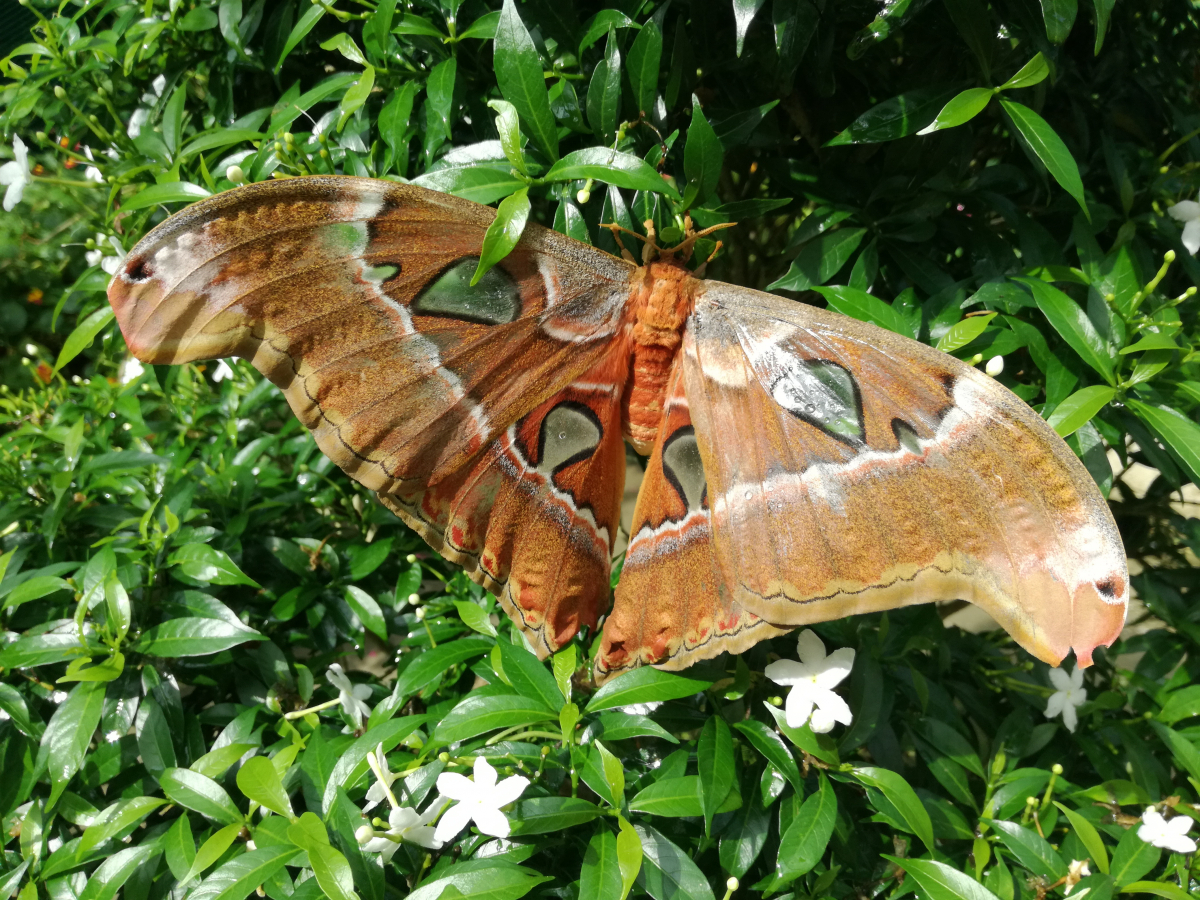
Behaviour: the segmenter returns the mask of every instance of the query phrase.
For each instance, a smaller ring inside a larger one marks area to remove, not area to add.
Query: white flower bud
[[[415,554],[409,553],[406,557],[406,562],[410,564],[417,562],[417,558]]]
[[[418,606],[420,603],[420,596],[416,593],[411,593],[407,599],[408,603],[414,606]]]
[[[1003,356],[998,355],[989,359],[985,367],[985,373],[994,378],[1000,375],[1004,369],[1004,361]]]
[[[586,205],[589,201],[592,193],[586,189],[580,189],[577,193],[576,198],[578,205]]]
[[[415,617],[418,622],[423,622],[425,618],[426,611],[424,607],[418,607],[415,612]]]
[[[232,182],[236,184],[244,183],[246,179],[245,173],[241,167],[235,164],[228,167],[226,171],[226,177]]]
[[[732,892],[738,890],[740,885],[739,880],[735,877],[730,877],[727,881],[726,885],[728,890]]]
[[[364,824],[355,831],[355,836],[357,841],[361,846],[375,837],[375,829],[369,824]]]

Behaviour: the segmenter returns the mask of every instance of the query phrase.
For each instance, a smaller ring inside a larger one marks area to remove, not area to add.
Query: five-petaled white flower
[[[855,652],[852,648],[841,648],[827,656],[823,642],[811,629],[805,629],[798,637],[798,653],[800,661],[781,659],[769,664],[764,671],[766,677],[778,684],[792,687],[785,704],[787,726],[798,728],[810,721],[812,732],[829,733],[836,721],[848,726],[852,721],[852,713],[845,701],[832,690],[851,673]]]
[[[106,236],[101,233],[96,233],[96,249],[85,253],[85,258],[89,266],[99,265],[101,269],[111,276],[116,274],[126,256],[126,252],[119,239],[115,235]],[[114,255],[105,255],[103,247],[106,240],[114,251]]]
[[[122,385],[129,384],[141,376],[144,372],[144,365],[134,357],[130,357],[122,362],[118,370],[118,379]]]
[[[438,777],[437,788],[442,796],[459,802],[446,812],[437,825],[435,838],[443,843],[449,841],[473,820],[481,833],[504,839],[510,834],[511,826],[501,808],[517,800],[529,784],[529,779],[522,776],[510,776],[497,784],[497,771],[483,756],[477,756],[474,763],[474,781],[458,773],[443,773]]]
[[[1080,706],[1087,700],[1087,690],[1083,686],[1083,669],[1077,666],[1069,676],[1064,669],[1054,668],[1050,670],[1049,677],[1056,690],[1049,698],[1045,712],[1046,718],[1053,718],[1061,714],[1065,725],[1070,732],[1074,733],[1078,721],[1076,707]]]
[[[1087,859],[1081,861],[1077,860],[1072,860],[1069,865],[1067,874],[1064,885],[1064,894],[1069,895],[1071,891],[1078,883],[1082,879],[1091,875]]]
[[[388,862],[397,850],[400,840],[414,843],[429,849],[438,850],[444,845],[435,835],[435,829],[429,824],[449,801],[440,798],[432,803],[424,813],[418,813],[415,808],[407,807],[393,808],[388,819],[389,828],[381,834],[368,825],[362,827],[355,833],[361,848],[367,852],[379,852],[383,863]]]
[[[1200,249],[1200,202],[1188,200],[1184,200],[1168,208],[1168,212],[1170,216],[1183,224],[1182,242],[1189,253],[1195,256]]]
[[[1168,821],[1153,807],[1147,807],[1142,816],[1142,823],[1137,834],[1140,839],[1154,846],[1183,854],[1195,853],[1197,849],[1196,841],[1187,837],[1186,833],[1191,827],[1192,819],[1185,815],[1177,815]]]
[[[326,677],[330,684],[339,690],[338,699],[345,714],[351,717],[357,730],[361,730],[364,718],[371,715],[371,707],[365,702],[371,695],[371,688],[365,684],[353,684],[348,678],[339,664],[334,663],[329,666]]]
[[[13,143],[14,159],[0,166],[0,185],[6,185],[7,189],[3,201],[3,207],[4,211],[10,211],[21,201],[24,189],[31,177],[26,146],[19,137],[14,136]]]
[[[235,373],[226,359],[221,359],[212,375],[214,382],[219,382],[228,378],[233,378]]]

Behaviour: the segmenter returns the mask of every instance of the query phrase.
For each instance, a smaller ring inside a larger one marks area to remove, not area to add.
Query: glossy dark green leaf
[[[819,779],[820,783],[819,790],[805,799],[799,811],[789,824],[780,840],[776,870],[777,875],[781,881],[786,883],[810,871],[822,858],[831,838],[837,815],[837,798],[828,780],[822,772]]]
[[[617,844],[616,837],[606,826],[602,826],[591,839],[584,854],[579,883],[579,900],[608,900],[621,896],[622,882],[620,867],[617,858]]]
[[[385,754],[424,724],[429,717],[425,715],[411,715],[398,719],[392,719],[371,727],[340,753],[323,786],[321,809],[326,816],[333,807],[339,788],[350,789],[368,772],[367,755],[376,751],[381,745]]]
[[[114,318],[114,313],[111,306],[106,305],[91,313],[80,322],[66,339],[55,363],[56,372],[76,357],[85,349],[91,345],[95,338]]]
[[[683,776],[662,778],[639,791],[629,803],[629,810],[667,817],[703,816],[701,781],[698,776]],[[735,791],[729,791],[715,811],[724,812],[739,808],[742,802],[740,795]]]
[[[821,235],[805,244],[785,275],[768,286],[769,290],[788,290],[799,291],[811,289],[823,284],[840,271],[860,244],[867,230],[860,228],[841,228]]]
[[[1099,56],[1107,31],[1112,11],[1116,4],[1116,0],[1093,0],[1095,12],[1095,32],[1094,53]]]
[[[167,802],[161,798],[140,796],[118,800],[103,810],[85,830],[80,839],[77,850],[78,855],[82,856],[117,834],[134,826]]]
[[[514,836],[555,833],[598,818],[603,814],[603,810],[595,804],[582,799],[570,797],[540,797],[520,801],[514,806],[511,815]]]
[[[1139,826],[1134,826],[1127,829],[1121,837],[1113,853],[1109,874],[1118,888],[1122,888],[1141,879],[1158,865],[1161,857],[1161,849],[1141,839],[1138,835]]]
[[[41,720],[31,714],[25,699],[22,694],[13,687],[4,683],[0,683],[0,711],[4,712],[15,727],[28,737],[40,740],[45,727]]]
[[[1061,857],[1047,841],[1031,829],[1013,822],[997,820],[990,823],[1004,844],[1020,864],[1035,874],[1052,881],[1059,879],[1067,874],[1067,867]]]
[[[923,135],[965,124],[984,110],[994,95],[995,91],[985,88],[972,88],[957,94],[941,109],[933,121],[917,133]]]
[[[378,603],[370,594],[354,585],[348,585],[343,588],[343,596],[347,603],[365,627],[385,642],[388,638],[388,632],[382,610]]]
[[[877,105],[862,115],[825,145],[830,146],[888,141],[916,133],[930,123],[953,95],[953,91],[942,89],[921,89],[900,95]]]
[[[543,67],[535,45],[518,12],[514,0],[505,0],[496,32],[494,54],[494,68],[497,81],[504,98],[516,108],[521,121],[534,142],[553,160],[558,159],[558,137],[543,74]]]
[[[549,876],[541,875],[530,868],[519,866],[501,858],[485,858],[462,861],[440,871],[437,878],[427,880],[406,896],[406,900],[448,900],[462,898],[469,900],[517,900],[527,894],[541,883],[552,880]]]
[[[534,700],[555,711],[561,708],[566,701],[553,676],[545,664],[521,645],[516,645],[503,640],[497,644],[505,676],[513,688],[524,697]]]
[[[168,565],[177,566],[182,573],[195,580],[207,583],[222,585],[244,584],[255,587],[259,586],[254,580],[245,575],[227,554],[209,545],[200,543],[189,543],[174,551],[168,559]]]
[[[1200,426],[1173,408],[1155,406],[1128,398],[1126,404],[1177,456],[1186,466],[1193,481],[1200,481]],[[1169,724],[1176,719],[1168,719]]]
[[[38,754],[38,768],[45,766],[51,780],[50,804],[54,803],[82,765],[90,743],[101,718],[106,685],[98,682],[82,682],[73,688],[52,716],[42,736]]]
[[[1110,385],[1115,384],[1113,369],[1115,350],[1104,340],[1079,304],[1058,289],[1039,279],[1023,278],[1020,281],[1029,287],[1039,308],[1051,325],[1075,352],[1104,378]]]
[[[451,138],[453,99],[457,68],[456,59],[450,58],[440,63],[432,69],[426,81],[426,132],[425,155],[427,160],[431,160],[444,141]]]
[[[641,842],[644,855],[642,868],[637,879],[638,885],[655,900],[715,900],[713,893],[704,875],[686,852],[652,827],[638,824],[634,826]]]
[[[951,18],[963,39],[972,51],[978,62],[985,81],[990,81],[992,59],[997,42],[996,29],[985,0],[944,0],[944,4]]]
[[[1056,407],[1047,420],[1059,435],[1064,438],[1078,430],[1109,404],[1115,395],[1115,388],[1104,386],[1094,385],[1082,389],[1072,394]]]
[[[798,766],[791,752],[778,734],[759,721],[752,719],[748,719],[732,725],[788,780],[797,791],[803,791],[803,783]]]
[[[560,201],[556,210],[553,228],[561,233],[587,244],[591,244],[591,239],[586,222],[578,206],[574,202],[565,199]]]
[[[1049,65],[1040,51],[1016,73],[1001,85],[1000,90],[1006,90],[1031,87],[1039,83],[1049,76],[1050,72]]]
[[[653,110],[657,93],[662,51],[662,33],[654,20],[650,20],[641,29],[628,51],[625,70],[630,80],[635,102],[640,112],[649,113]]]
[[[743,877],[758,858],[766,844],[770,829],[770,817],[753,791],[745,800],[741,808],[735,812],[732,822],[722,831],[719,846],[719,857],[722,871],[739,878]]]
[[[413,179],[411,183],[452,194],[479,203],[490,203],[509,196],[517,191],[526,189],[526,183],[506,169],[480,165],[466,165],[440,168]]]
[[[470,282],[473,287],[490,268],[510,253],[520,239],[525,227],[531,207],[527,188],[522,188],[504,199],[498,207],[496,217],[486,231],[480,256],[475,272]]]
[[[169,619],[144,631],[135,646],[139,652],[154,656],[171,658],[207,655],[223,651],[247,642],[266,639],[262,634],[245,626],[238,627],[226,621],[210,618],[189,617]]]
[[[721,716],[710,716],[703,727],[697,741],[697,764],[701,788],[701,797],[706,834],[710,831],[712,816],[733,788],[735,778],[734,749],[729,726]]]
[[[898,810],[908,828],[921,839],[928,849],[934,849],[932,827],[928,813],[913,789],[901,775],[890,770],[878,767],[857,767],[852,772],[853,776],[863,784],[877,788]]]
[[[693,95],[691,123],[688,128],[684,154],[684,169],[688,184],[684,199],[685,205],[702,204],[714,195],[720,178],[724,154],[722,146],[700,106],[699,100]]]
[[[497,696],[469,695],[459,703],[444,717],[435,730],[434,739],[444,743],[466,740],[494,730],[557,720],[556,712],[541,702],[517,695]]]
[[[1084,195],[1082,182],[1076,162],[1063,141],[1048,123],[1034,111],[1023,105],[1001,97],[1000,103],[1020,137],[1040,160],[1055,179],[1079,204],[1085,214],[1090,217]]]
[[[255,756],[248,760],[239,768],[236,778],[238,787],[247,798],[280,815],[290,817],[294,816],[289,798],[274,764],[267,757]]]
[[[196,846],[189,817],[185,812],[181,812],[164,837],[163,846],[166,863],[172,875],[181,883],[191,869],[196,856]]]
[[[1056,801],[1055,805],[1066,815],[1071,827],[1088,852],[1090,861],[1101,873],[1108,874],[1109,870],[1109,859],[1106,847],[1100,835],[1093,824],[1077,812]]]
[[[543,178],[546,182],[576,181],[590,178],[623,188],[661,193],[676,199],[680,199],[678,192],[642,159],[631,154],[602,147],[591,147],[568,154],[552,166]]]
[[[638,28],[637,23],[619,9],[607,8],[596,13],[585,25],[578,49],[580,57],[591,46],[602,38],[618,29],[631,28]]]
[[[621,57],[615,31],[610,31],[606,45],[605,57],[596,67],[589,82],[586,103],[587,119],[593,130],[603,143],[614,141],[620,117],[621,95]]]
[[[130,878],[139,868],[148,864],[151,859],[162,850],[151,842],[122,849],[105,859],[97,869],[91,873],[82,892],[79,896],[79,900],[112,900]]]
[[[736,34],[736,54],[739,58],[742,54],[745,38],[751,24],[765,0],[734,0],[733,6]]]
[[[999,900],[994,893],[965,873],[936,860],[913,859],[901,859],[883,854],[885,858],[904,870],[923,890],[933,900]]]
[[[158,779],[165,794],[175,803],[199,813],[215,822],[231,825],[242,821],[243,816],[225,790],[213,780],[196,772],[176,767],[166,769]]]
[[[1054,44],[1061,44],[1065,42],[1070,33],[1078,12],[1078,0],[1040,0],[1044,18],[1047,38]]]
[[[637,704],[678,699],[701,692],[711,686],[711,682],[677,675],[648,667],[642,667],[620,675],[606,683],[591,697],[585,710],[586,714]]]
[[[506,101],[500,100],[493,100],[488,103],[488,107],[496,111],[495,122],[501,145],[508,160],[521,174],[527,174],[527,169],[522,148],[519,127],[519,117],[515,107]]]
[[[188,896],[194,900],[244,900],[285,866],[286,862],[296,854],[296,847],[289,843],[258,848],[234,857],[222,865],[191,891]]]

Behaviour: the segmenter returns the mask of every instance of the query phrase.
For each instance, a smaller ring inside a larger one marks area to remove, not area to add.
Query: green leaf
[[[1139,828],[1135,826],[1127,829],[1120,839],[1114,851],[1109,874],[1118,888],[1122,888],[1129,884],[1136,882],[1157,866],[1161,856],[1161,849],[1142,840],[1137,834]]]
[[[1055,408],[1047,420],[1059,435],[1065,438],[1085,425],[1098,413],[1108,405],[1116,393],[1115,388],[1104,386],[1089,386],[1073,393]]]
[[[0,682],[0,710],[6,714],[16,728],[29,738],[39,741],[44,731],[44,725],[39,718],[35,718],[31,715],[24,697],[14,688],[7,684]]]
[[[719,858],[722,870],[741,879],[759,857],[766,843],[770,829],[770,817],[760,802],[756,791],[751,791],[741,809],[735,812],[733,820],[722,830],[719,847]]]
[[[932,826],[928,813],[913,789],[903,777],[890,770],[877,767],[857,767],[850,773],[861,783],[876,788],[882,792],[885,798],[895,806],[912,832],[918,836],[930,851],[934,849]]]
[[[371,595],[354,585],[346,585],[343,589],[344,597],[350,607],[365,627],[385,642],[388,640],[387,626],[381,608],[378,603]]]
[[[1000,900],[997,896],[968,875],[944,863],[933,860],[898,858],[883,854],[884,858],[889,860],[908,874],[932,900]]]
[[[578,900],[608,900],[621,895],[622,883],[621,872],[617,857],[617,843],[616,836],[602,825],[591,839],[584,854],[580,877]]]
[[[646,716],[613,711],[601,714],[595,721],[599,728],[598,735],[612,742],[637,737],[647,736],[660,738],[671,743],[679,744],[679,739]]]
[[[542,180],[546,182],[557,182],[581,180],[590,178],[622,188],[666,194],[673,199],[680,200],[679,194],[655,169],[640,158],[631,154],[602,147],[590,147],[566,155],[549,169]]]
[[[488,227],[483,240],[482,251],[470,284],[474,287],[487,271],[511,252],[518,242],[524,230],[531,206],[528,194],[528,188],[522,188],[503,200],[498,207],[496,217]]]
[[[544,663],[522,646],[507,642],[499,642],[497,646],[505,676],[513,688],[524,697],[537,701],[556,711],[562,707],[565,701],[553,676]]]
[[[1150,894],[1174,900],[1194,900],[1194,895],[1173,884],[1153,881],[1138,881],[1126,885],[1121,888],[1121,893],[1131,893]]]
[[[798,793],[803,791],[803,780],[794,757],[778,734],[770,729],[762,722],[752,719],[734,723],[733,727],[741,733],[788,781]]]
[[[426,173],[412,180],[412,184],[452,194],[482,204],[492,203],[527,187],[526,183],[509,171],[481,165],[449,166]]]
[[[310,865],[320,888],[330,900],[359,900],[353,889],[354,885],[352,870],[345,856],[330,845],[325,825],[314,812],[305,812],[287,831],[288,838],[307,852]]]
[[[568,644],[556,653],[552,659],[552,668],[554,681],[565,701],[570,702],[572,694],[572,681],[577,665],[577,656],[576,645]]]
[[[358,66],[365,67],[369,65],[367,59],[354,41],[348,34],[341,32],[320,44],[321,49],[338,51],[344,57]]]
[[[1167,350],[1174,351],[1182,349],[1170,335],[1157,333],[1152,333],[1146,335],[1136,342],[1121,349],[1119,355],[1127,355],[1135,353],[1156,350]]]
[[[189,900],[243,900],[283,869],[288,860],[296,855],[296,847],[286,843],[255,849],[235,857],[220,867],[188,894]]]
[[[976,57],[986,81],[990,81],[991,60],[996,41],[996,28],[988,11],[988,4],[982,0],[943,0],[946,9],[959,32]]]
[[[200,543],[192,543],[184,545],[172,553],[168,559],[168,565],[178,566],[181,572],[190,578],[207,583],[222,585],[243,584],[259,588],[259,585],[243,573],[227,554],[209,545]]]
[[[175,767],[166,769],[159,778],[159,782],[168,798],[181,806],[199,813],[215,822],[231,825],[242,823],[243,816],[224,789],[212,779],[187,769]]]
[[[175,89],[163,110],[162,125],[162,139],[173,156],[180,145],[182,129],[182,122],[186,97],[186,84],[181,83]]]
[[[603,810],[593,803],[574,797],[540,797],[516,802],[512,813],[513,825],[512,835],[552,834],[592,820],[603,815]]]
[[[376,715],[391,715],[400,708],[413,696],[443,676],[455,666],[486,653],[494,646],[494,642],[480,637],[468,636],[422,651],[417,658],[400,672],[396,679],[391,696],[377,707],[371,718],[370,727],[376,727]]]
[[[426,134],[425,153],[427,161],[431,161],[437,151],[445,141],[451,138],[454,87],[457,73],[457,61],[452,57],[443,61],[433,68],[426,81]]]
[[[684,169],[688,184],[685,196],[685,206],[702,204],[715,195],[723,164],[724,151],[720,142],[704,114],[697,97],[693,94],[691,122],[688,129],[684,155]]]
[[[625,788],[625,779],[623,767],[621,761],[608,750],[598,739],[594,744],[601,760],[601,767],[609,795],[606,799],[616,808],[620,809],[624,804]]]
[[[210,196],[211,192],[198,185],[182,181],[177,181],[151,185],[130,197],[126,198],[122,201],[122,210],[142,209],[166,203],[183,202],[191,203]]]
[[[805,244],[785,275],[768,286],[768,290],[783,289],[797,291],[812,289],[823,284],[840,271],[861,242],[868,230],[861,228],[841,228],[821,235]]]
[[[1089,858],[1099,871],[1104,874],[1109,874],[1109,857],[1102,838],[1092,823],[1077,812],[1054,800],[1056,806],[1065,814],[1073,830],[1089,854]]]
[[[254,756],[239,768],[236,778],[238,787],[247,798],[280,815],[290,818],[294,817],[292,807],[279,775],[271,761],[265,757]]]
[[[119,800],[102,811],[85,830],[80,839],[76,853],[80,858],[110,838],[142,821],[156,809],[164,805],[166,801],[160,798],[142,796]]]
[[[447,36],[428,19],[412,13],[405,13],[398,24],[392,29],[393,33],[403,35],[415,35],[429,37],[439,40],[444,40]]]
[[[620,117],[621,95],[621,57],[615,31],[609,30],[605,57],[596,67],[589,82],[586,103],[588,121],[592,128],[605,143],[614,142]]]
[[[186,876],[190,871],[196,856],[196,847],[189,816],[183,812],[175,820],[164,839],[165,860],[172,875],[182,884]]]
[[[944,352],[951,353],[969,344],[984,333],[996,313],[985,313],[987,314],[969,316],[952,326],[942,335],[935,348]]]
[[[436,727],[433,738],[440,743],[449,743],[466,740],[493,730],[557,720],[557,712],[539,701],[516,695],[486,696],[471,694],[457,704]]]
[[[830,309],[859,320],[871,322],[881,327],[908,337],[915,337],[905,318],[890,305],[877,297],[855,288],[843,286],[813,287],[818,293],[825,298]]]
[[[1021,278],[1017,280],[1029,287],[1039,308],[1051,325],[1075,352],[1094,369],[1111,385],[1116,385],[1113,371],[1114,349],[1101,336],[1082,308],[1071,298],[1051,285],[1038,279]]]
[[[495,122],[501,145],[506,157],[521,174],[528,174],[521,143],[519,128],[519,117],[515,107],[506,101],[500,100],[490,100],[487,106],[497,112]]]
[[[600,38],[612,33],[615,29],[631,28],[638,28],[637,24],[624,13],[618,9],[602,9],[586,22],[583,36],[579,44],[578,55],[582,56],[585,50],[597,42]]]
[[[83,763],[90,743],[100,721],[104,702],[105,686],[99,682],[82,682],[72,689],[66,700],[61,703],[52,716],[41,739],[37,760],[37,769],[45,768],[49,773],[52,788],[47,806],[54,804]]]
[[[238,627],[225,620],[195,617],[167,619],[143,632],[134,647],[138,652],[158,657],[173,658],[207,655],[223,651],[249,641],[260,641],[266,639],[264,635],[245,626]]]
[[[657,91],[662,52],[662,33],[652,18],[641,29],[628,52],[625,70],[633,90],[634,100],[639,113],[653,111]]]
[[[64,342],[57,359],[54,370],[56,373],[91,345],[96,336],[104,329],[115,316],[113,308],[107,304],[85,317],[75,328]]]
[[[515,865],[501,858],[486,858],[461,861],[439,871],[437,878],[425,882],[406,896],[405,900],[456,900],[461,897],[470,900],[515,900],[526,895],[538,885],[552,879],[528,868]]]
[[[73,591],[71,585],[62,578],[55,576],[35,576],[15,586],[8,594],[0,608],[4,609],[16,607],[61,591]]]
[[[406,154],[409,138],[409,128],[415,97],[419,87],[416,81],[411,80],[405,82],[398,90],[394,91],[380,112],[376,123],[380,136],[388,146],[391,160],[401,160]],[[401,165],[401,175],[407,171],[403,166],[404,160]]]
[[[1001,840],[1020,864],[1035,874],[1052,882],[1067,875],[1067,867],[1060,856],[1048,842],[1034,831],[1016,823],[1002,820],[993,820],[989,822],[996,831]]]
[[[825,146],[833,146],[890,141],[917,132],[930,123],[952,95],[952,91],[943,88],[935,89],[923,89],[903,94],[877,105],[864,113],[843,131],[829,141]]]
[[[235,823],[219,829],[207,838],[195,852],[188,872],[182,880],[185,885],[221,859],[236,839],[244,826],[242,823]]]
[[[1154,406],[1132,399],[1127,399],[1126,404],[1177,456],[1185,465],[1193,482],[1200,483],[1200,426],[1175,409]],[[1172,723],[1176,719],[1168,719],[1168,724]]]
[[[641,667],[620,675],[603,685],[590,699],[585,710],[585,714],[637,704],[678,699],[694,695],[710,687],[712,682],[680,676],[649,667]]]
[[[1044,165],[1057,182],[1078,202],[1086,217],[1090,218],[1077,165],[1066,145],[1046,121],[1035,112],[1022,104],[1001,98],[1000,103],[1020,137]]]
[[[1007,90],[1031,87],[1039,83],[1049,76],[1050,72],[1049,66],[1042,53],[1039,52],[1015,74],[1000,86],[1000,90]]]
[[[629,810],[667,817],[687,817],[703,815],[701,782],[699,776],[664,777],[645,787],[629,802]],[[726,812],[739,808],[743,800],[736,790],[731,790],[722,800],[715,812]]]
[[[622,815],[618,815],[617,857],[623,883],[619,900],[625,900],[639,873],[642,865],[644,854],[641,838],[637,831]]]
[[[1103,45],[1112,11],[1115,6],[1116,0],[1093,0],[1095,12],[1095,27],[1096,31],[1094,47],[1094,54],[1098,55]]]
[[[941,110],[932,122],[917,133],[923,135],[965,124],[984,110],[996,92],[991,88],[973,88],[962,92],[951,99]]]
[[[556,124],[551,110],[540,58],[530,35],[518,14],[514,0],[504,0],[494,44],[494,69],[498,85],[504,98],[515,106],[521,121],[536,144],[553,160],[558,159],[558,140]]]
[[[118,851],[104,860],[101,864],[87,879],[85,887],[79,895],[79,900],[112,900],[125,883],[139,868],[148,864],[151,859],[161,852],[161,848],[150,842],[145,844],[129,847]]]
[[[728,724],[719,716],[710,716],[701,730],[697,743],[697,760],[706,835],[711,831],[712,816],[733,789],[735,772],[734,749]]]
[[[776,869],[777,877],[784,883],[789,882],[811,870],[821,860],[832,836],[837,814],[837,797],[823,772],[819,774],[819,790],[806,799],[780,839]]]
[[[363,106],[370,95],[374,85],[375,73],[375,68],[369,65],[364,68],[362,75],[346,90],[339,105],[340,114],[336,129],[340,133],[351,116]]]
[[[494,11],[483,14],[478,18],[465,30],[458,35],[458,40],[475,39],[491,40],[495,38],[501,15],[501,11]]]
[[[368,771],[367,754],[373,753],[380,744],[386,753],[424,724],[429,717],[424,715],[411,715],[398,719],[392,719],[371,727],[347,748],[343,749],[324,785],[322,800],[322,813],[328,815],[337,797],[338,788],[350,789]]]
[[[643,865],[636,882],[655,900],[716,900],[706,878],[687,853],[655,829],[647,825],[635,825],[635,829],[643,850]]]
[[[285,42],[280,55],[274,66],[274,73],[278,74],[286,58],[312,29],[325,13],[325,7],[315,4],[309,7],[292,28]]]
[[[1041,4],[1045,21],[1047,38],[1054,44],[1063,44],[1068,37],[1077,15],[1077,0],[1041,0]]]
[[[474,631],[495,638],[497,633],[486,611],[470,600],[455,600],[454,604],[461,620]]]
[[[815,734],[807,723],[799,728],[793,728],[787,725],[785,711],[766,703],[765,707],[775,720],[779,731],[803,751],[830,765],[839,765],[839,760],[836,743],[826,734]]]

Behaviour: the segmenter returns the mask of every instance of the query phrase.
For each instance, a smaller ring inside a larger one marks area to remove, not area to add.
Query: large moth
[[[866,323],[769,294],[695,277],[679,254],[664,253],[640,266],[530,223],[512,254],[470,286],[493,209],[413,186],[349,177],[306,177],[252,185],[207,199],[163,222],[132,250],[108,292],[131,352],[145,362],[170,363],[230,356],[244,357],[279,387],[325,454],[415,529],[431,546],[492,592],[543,657],[607,614],[595,667],[600,680],[643,663],[675,669],[807,623],[934,600],[965,599],[983,607],[1033,655],[1056,665],[1073,649],[1081,665],[1117,637],[1125,618],[1128,578],[1122,544],[1107,505],[1079,460],[1038,415],[1000,384],[952,356]],[[648,458],[620,580],[609,611],[610,558],[618,527],[627,441]]]

